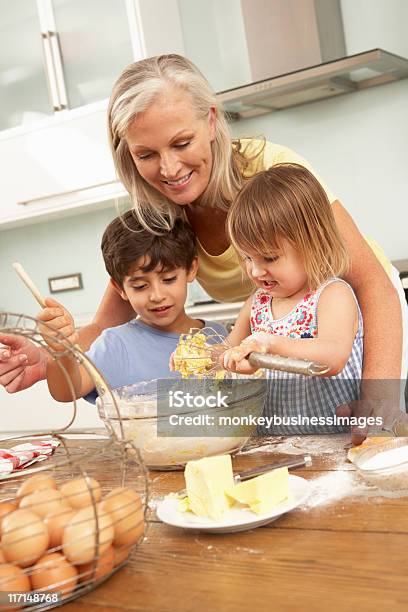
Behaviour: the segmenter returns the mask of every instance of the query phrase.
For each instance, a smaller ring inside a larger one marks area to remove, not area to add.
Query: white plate
[[[244,507],[232,507],[229,511],[225,513],[221,519],[215,520],[204,517],[199,517],[190,512],[182,512],[178,510],[179,500],[175,498],[166,498],[159,503],[156,510],[158,518],[163,522],[170,525],[187,529],[206,531],[212,533],[225,533],[249,530],[263,525],[277,519],[281,515],[294,509],[304,502],[311,492],[311,486],[309,482],[301,477],[289,474],[289,498],[285,501],[273,508],[270,512],[259,515]]]

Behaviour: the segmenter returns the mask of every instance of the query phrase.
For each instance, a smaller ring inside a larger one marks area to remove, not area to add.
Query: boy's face
[[[199,262],[195,259],[189,272],[183,268],[177,268],[171,271],[163,272],[160,265],[152,271],[144,272],[141,268],[147,266],[149,262],[149,257],[142,257],[133,265],[124,279],[122,288],[113,279],[112,282],[124,301],[129,301],[133,309],[139,316],[141,320],[145,324],[163,331],[176,332],[186,316],[184,309],[187,293],[187,283],[192,282],[195,278]]]

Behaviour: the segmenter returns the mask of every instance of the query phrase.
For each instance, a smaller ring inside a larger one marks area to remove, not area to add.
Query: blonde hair
[[[255,253],[266,255],[282,251],[283,241],[287,240],[298,253],[305,268],[311,291],[315,289],[326,280],[333,276],[343,277],[348,268],[348,256],[345,246],[337,229],[331,207],[326,194],[319,182],[309,170],[299,164],[278,164],[248,180],[230,208],[227,220],[228,231],[233,245],[238,252]]]
[[[169,230],[176,217],[183,214],[182,209],[151,186],[141,177],[134,163],[126,141],[126,132],[136,115],[146,110],[160,93],[170,84],[185,90],[190,96],[198,119],[208,119],[211,107],[216,108],[216,118],[215,139],[212,145],[213,162],[209,183],[199,200],[202,205],[211,206],[227,210],[242,185],[242,169],[245,163],[244,156],[238,145],[232,148],[229,130],[224,112],[209,83],[193,63],[179,55],[171,54],[153,57],[130,64],[121,74],[113,88],[108,107],[108,126],[111,151],[118,176],[129,193],[139,222],[153,233],[159,233]]]

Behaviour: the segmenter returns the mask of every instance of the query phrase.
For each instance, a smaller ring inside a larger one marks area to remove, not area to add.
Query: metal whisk
[[[174,354],[174,361],[175,369],[181,372],[183,377],[193,376],[221,378],[225,372],[219,362],[219,358],[227,349],[231,347],[227,340],[211,327],[205,327],[201,329],[192,329],[190,333],[182,335],[178,346]],[[329,367],[312,361],[256,352],[251,352],[248,357],[249,364],[258,368],[283,371],[311,376],[324,375],[329,371]]]

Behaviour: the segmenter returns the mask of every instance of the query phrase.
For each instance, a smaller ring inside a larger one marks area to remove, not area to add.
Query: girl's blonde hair
[[[229,209],[227,221],[228,231],[233,245],[239,253],[269,255],[282,252],[284,239],[288,241],[298,253],[305,268],[311,291],[315,289],[326,280],[333,276],[342,277],[348,269],[348,256],[345,246],[337,229],[331,207],[326,194],[319,182],[309,170],[299,164],[278,164],[267,170],[259,173],[249,179]]]
[[[216,122],[215,139],[212,145],[213,162],[208,186],[200,198],[200,204],[227,210],[242,185],[242,171],[246,161],[239,147],[232,147],[229,130],[224,112],[215,94],[205,78],[193,63],[179,55],[171,54],[153,57],[130,64],[122,73],[115,84],[110,98],[108,110],[108,125],[110,146],[118,177],[122,182],[130,195],[139,221],[147,229],[155,233],[160,233],[169,230],[176,217],[182,215],[182,209],[151,186],[141,177],[134,163],[126,141],[126,134],[130,124],[138,113],[145,111],[168,85],[173,85],[186,91],[190,96],[197,118],[205,120],[209,115],[211,108],[216,107]]]

